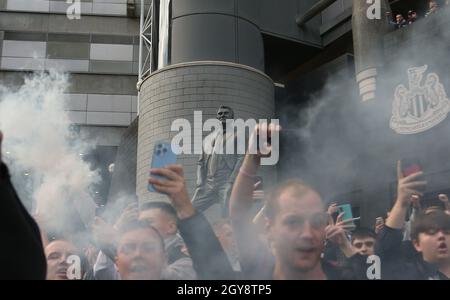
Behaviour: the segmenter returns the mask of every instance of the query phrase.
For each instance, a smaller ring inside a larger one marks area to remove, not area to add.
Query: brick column
[[[193,127],[194,111],[203,111],[203,122],[207,119],[215,117],[219,105],[226,105],[232,107],[235,112],[235,118],[240,118],[246,120],[250,118],[257,119],[263,118],[269,119],[274,117],[274,85],[271,79],[262,72],[247,66],[232,63],[220,62],[193,62],[169,66],[156,72],[145,80],[141,88],[141,95],[137,159],[137,191],[140,201],[153,201],[168,200],[165,196],[146,191],[151,159],[155,142],[159,140],[170,141],[177,133],[171,133],[170,128],[173,120],[180,118],[188,119]],[[191,196],[192,196],[196,180],[196,169],[199,155],[181,155],[178,159],[179,163],[183,164]],[[267,183],[275,180],[273,167],[263,167],[262,176],[267,179]]]

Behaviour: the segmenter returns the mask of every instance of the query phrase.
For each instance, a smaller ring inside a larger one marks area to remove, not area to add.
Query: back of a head
[[[155,209],[159,209],[170,217],[176,222],[178,221],[177,213],[176,212],[172,205],[168,203],[160,201],[155,201],[153,202],[149,202],[143,203],[140,207],[140,211],[142,212],[148,210]]]

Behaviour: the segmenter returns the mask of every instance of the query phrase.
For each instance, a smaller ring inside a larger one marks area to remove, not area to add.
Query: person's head
[[[351,239],[351,243],[355,250],[362,255],[367,255],[369,256],[374,254],[374,250],[376,241],[376,235],[374,231],[367,228],[358,228],[354,231],[353,231]]]
[[[273,250],[277,263],[289,268],[292,272],[302,273],[310,271],[317,267],[320,261],[321,254],[324,248],[325,234],[325,228],[327,224],[327,216],[324,210],[324,205],[320,196],[314,189],[300,180],[289,180],[275,188],[267,194],[265,213],[267,221],[268,240]]]
[[[45,254],[47,262],[47,280],[68,280],[68,269],[72,263],[68,259],[72,256],[77,255],[80,259],[80,254],[78,250],[74,244],[67,240],[60,239],[51,241],[45,248]]]
[[[167,263],[167,259],[164,247],[164,241],[158,230],[143,221],[138,221],[127,224],[122,230],[118,242],[115,262],[122,280],[156,280],[161,278],[161,274]]]
[[[223,248],[227,251],[232,250],[235,246],[235,242],[233,236],[233,231],[229,220],[225,219],[217,221],[213,224],[213,228],[215,233]]]
[[[234,117],[234,112],[232,108],[231,107],[222,105],[223,106],[220,106],[217,112],[217,119],[223,123],[225,123],[227,119],[233,119]]]
[[[404,18],[403,17],[401,14],[397,14],[396,16],[396,20],[398,24],[399,23],[402,22]]]
[[[408,18],[411,19],[416,19],[417,17],[417,13],[415,11],[411,10],[408,12]]]
[[[175,209],[170,204],[163,202],[148,202],[143,204],[140,208],[139,216],[139,220],[145,221],[152,226],[156,228],[163,237],[164,238],[177,234],[177,224],[178,218]]]
[[[436,264],[445,263],[450,263],[450,216],[441,210],[437,210],[427,213],[422,213],[415,219],[412,225],[411,236],[414,246],[418,252],[422,254],[424,260],[430,263]]]
[[[437,206],[430,206],[424,209],[424,211],[425,214],[431,213],[437,211],[442,211],[443,209],[441,207]]]

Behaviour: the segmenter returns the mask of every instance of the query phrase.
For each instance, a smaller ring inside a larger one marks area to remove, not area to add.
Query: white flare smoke
[[[12,173],[23,172],[29,173],[33,180],[31,193],[37,213],[54,224],[64,224],[65,220],[61,220],[67,207],[67,203],[73,204],[80,214],[81,218],[86,224],[92,216],[95,205],[88,188],[99,180],[98,172],[90,170],[90,166],[83,160],[80,154],[88,152],[90,146],[71,130],[71,123],[65,110],[66,100],[64,92],[68,86],[68,77],[64,74],[52,71],[34,74],[26,78],[23,85],[16,90],[12,90],[0,83],[0,129],[4,132],[5,138],[3,151],[7,153],[5,158],[13,167]]]

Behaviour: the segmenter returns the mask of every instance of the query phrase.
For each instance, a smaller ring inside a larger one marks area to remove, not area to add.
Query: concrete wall
[[[37,71],[51,68],[70,73],[70,86],[67,92],[68,96],[67,110],[73,123],[81,125],[127,127],[137,115],[137,92],[136,87],[138,67],[139,20],[127,18],[125,14],[110,11],[127,5],[127,0],[82,1],[81,19],[69,20],[66,15],[67,3],[63,1],[38,1],[30,0],[26,6],[20,1],[0,1],[0,31],[4,32],[0,41],[0,77],[3,83],[11,87],[22,83],[23,71]]]
[[[139,40],[137,36],[122,36],[84,33],[82,34],[66,33],[40,32],[35,33],[27,31],[18,32],[11,30],[6,30],[4,36],[3,53],[0,67],[4,70],[39,70],[53,68],[64,71],[82,73],[111,74],[119,74],[136,75],[138,71],[138,42]]]
[[[239,16],[247,18],[258,25],[263,33],[273,35],[307,44],[317,45],[321,45],[321,41],[319,31],[321,20],[320,16],[317,16],[300,29],[295,22],[297,16],[304,13],[318,1],[314,0],[285,0],[281,1],[273,0],[238,0],[238,12]]]
[[[250,66],[260,70],[264,71],[264,50],[262,36],[257,25],[239,16],[237,11],[238,7],[234,0],[214,0],[204,1],[200,0],[178,1],[172,1],[172,18],[171,59],[171,64],[194,61],[203,61],[207,60],[232,62]]]
[[[297,15],[304,13],[316,2],[312,0],[304,1],[284,0],[281,6],[279,1],[270,0],[172,0],[172,21],[171,60],[173,64],[192,61],[207,60],[225,61],[247,65],[255,68],[264,71],[264,47],[261,33],[272,35],[310,45],[318,46],[322,43],[319,32],[319,27],[321,22],[320,15],[301,28],[295,22]]]
[[[326,46],[345,34],[352,30],[352,25],[351,23],[353,0],[338,0],[322,12],[322,23],[320,27],[320,34],[322,38],[322,44]]]
[[[60,13],[65,14],[71,5],[65,0],[2,0],[0,3],[0,8],[1,8],[13,11],[39,12],[40,13]],[[81,14],[89,14],[109,16],[127,16],[127,0],[81,0],[80,3]]]
[[[235,117],[244,119],[253,118],[272,118],[274,113],[274,89],[273,82],[263,73],[245,66],[220,62],[198,62],[194,63],[175,65],[160,70],[152,75],[143,83],[140,109],[137,170],[137,191],[140,201],[164,200],[165,196],[148,192],[147,187],[149,168],[155,142],[161,140],[170,141],[178,132],[170,132],[172,122],[178,118],[184,118],[190,121],[193,127],[193,117],[194,111],[203,111],[203,121],[209,118],[215,118],[216,112],[220,105],[230,105],[235,111]],[[181,155],[178,160],[184,167],[190,194],[192,194],[196,178],[196,171],[198,155]],[[266,177],[271,172],[271,168],[265,171]],[[267,182],[275,181],[273,175]]]

